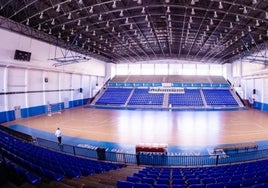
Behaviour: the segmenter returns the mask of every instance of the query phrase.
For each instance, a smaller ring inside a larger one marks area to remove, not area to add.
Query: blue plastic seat
[[[134,188],[135,184],[131,182],[123,181],[119,181],[121,180],[117,181],[117,187],[120,188]]]
[[[240,187],[240,181],[238,180],[239,181],[234,181],[226,183],[225,184],[225,188],[235,188]]]
[[[145,183],[136,183],[135,186],[135,188],[152,188],[153,186],[151,184]]]
[[[149,184],[153,185],[155,183],[155,179],[151,178],[150,178],[145,177],[140,180],[142,181],[140,182]]]
[[[25,176],[27,180],[30,184],[35,185],[41,182],[41,177],[40,177],[33,173],[27,172],[26,171]]]
[[[52,179],[58,182],[62,180],[64,177],[64,175],[63,174],[59,174],[52,171],[46,169],[42,169],[42,171],[43,171],[45,176],[48,178]]]
[[[130,182],[136,183],[141,181],[141,178],[132,176],[127,176],[127,181]]]
[[[152,187],[157,188],[169,188],[169,185],[165,184],[156,184]]]
[[[210,183],[212,184],[208,184],[207,183],[206,188],[224,188],[224,183]]]

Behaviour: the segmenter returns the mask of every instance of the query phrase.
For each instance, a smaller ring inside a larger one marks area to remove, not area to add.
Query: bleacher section
[[[149,93],[149,89],[142,89],[136,88],[133,93],[131,97],[129,103],[128,101],[128,105],[162,105],[163,103],[163,96],[165,96],[161,93],[159,94],[153,93]]]
[[[199,89],[184,89],[185,93],[173,93],[169,94],[169,101],[168,103],[173,106],[171,107],[186,106],[204,106],[203,101],[201,96],[200,91]]]
[[[103,95],[97,100],[96,104],[103,105],[112,104],[117,105],[121,105],[125,104],[132,90],[132,88],[107,88]]]
[[[153,188],[169,188],[167,187],[176,188],[187,188],[185,187],[194,188],[225,188],[250,187],[257,188],[268,187],[268,176],[266,168],[268,167],[268,161],[266,160],[264,161],[260,161],[248,163],[238,164],[232,165],[211,167],[179,168],[166,168],[146,167],[138,172],[133,174],[132,176],[128,176],[125,180],[119,180],[117,183],[118,188],[134,187]]]
[[[233,108],[239,109],[243,108],[243,104],[239,101],[239,97],[230,89],[229,83],[225,80],[223,76],[202,76],[198,75],[194,76],[186,75],[130,75],[124,76],[115,76],[107,85],[108,88],[103,90],[102,95],[95,100],[98,100],[92,104],[100,105],[116,106],[121,106],[129,108],[145,108],[178,109],[188,109],[192,108],[204,109]],[[185,90],[185,92],[178,92],[181,90]]]
[[[222,105],[231,106],[237,106],[238,104],[237,102],[232,95],[229,89],[203,89],[204,96],[206,100],[207,104],[207,105],[216,106]]]
[[[33,144],[16,138],[12,136],[7,133],[0,131],[0,142],[1,154],[4,158],[5,164],[9,171],[11,176],[18,177],[15,179],[22,181],[27,181],[33,185],[37,184],[43,179],[58,181],[62,181],[65,177],[70,178],[79,178],[82,176],[92,175],[96,173],[103,173],[111,170],[115,170],[124,166],[120,164],[109,163],[82,158],[77,157],[43,148]]]

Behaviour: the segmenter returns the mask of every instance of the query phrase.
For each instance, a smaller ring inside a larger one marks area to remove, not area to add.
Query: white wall
[[[232,84],[233,82],[235,86],[240,85],[241,85],[244,96],[242,96],[244,99],[248,99],[253,98],[258,102],[263,103],[267,103],[268,101],[268,92],[267,75],[267,71],[264,64],[259,62],[251,62],[243,60],[236,60],[232,65],[232,73],[233,79]],[[255,89],[257,94],[253,94],[253,89]]]
[[[63,102],[67,99],[70,101],[74,100],[90,98],[92,97],[93,90],[96,86],[97,77],[102,85],[105,75],[106,63],[90,57],[88,61],[74,64],[56,67],[52,65],[57,62],[50,60],[50,59],[63,56],[66,50],[44,42],[35,39],[2,29],[0,29],[1,44],[0,49],[0,91],[3,95],[0,95],[0,111],[14,110],[15,105],[24,108],[45,105],[48,103],[56,103]],[[14,60],[15,49],[31,52],[31,62]],[[83,92],[79,93],[79,88],[83,88]],[[82,55],[77,53],[72,52],[73,55]],[[48,78],[48,82],[44,82],[44,78]],[[15,94],[11,92],[20,92]]]
[[[5,65],[14,65],[24,67],[40,68],[47,69],[51,69],[59,71],[66,71],[76,73],[80,73],[105,77],[105,62],[102,62],[93,58],[88,57],[90,60],[76,64],[69,65],[57,67],[52,66],[57,62],[50,59],[62,57],[68,52],[67,56],[82,55],[72,52],[68,51],[59,47],[25,36],[12,32],[0,28],[1,43],[5,45],[0,45],[0,58],[1,56],[0,64]],[[31,52],[31,61],[29,62],[24,61],[14,60],[15,49]]]

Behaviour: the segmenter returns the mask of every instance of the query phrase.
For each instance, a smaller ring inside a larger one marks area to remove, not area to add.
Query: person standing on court
[[[57,136],[58,142],[61,146],[62,142],[62,133],[60,129],[61,128],[57,128],[56,132],[55,133],[56,138]]]

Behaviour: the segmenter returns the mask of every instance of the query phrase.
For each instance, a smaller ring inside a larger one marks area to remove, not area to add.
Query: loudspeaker
[[[106,149],[105,148],[101,148],[99,147],[98,146],[97,151],[98,160],[106,160],[106,157],[105,153]]]
[[[256,89],[253,89],[253,94],[256,94]]]
[[[48,82],[48,78],[46,76],[44,79],[45,84],[46,83]]]
[[[79,92],[82,93],[83,91],[82,87],[81,89],[80,87]]]

